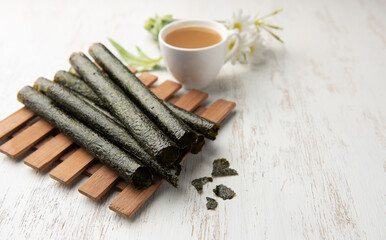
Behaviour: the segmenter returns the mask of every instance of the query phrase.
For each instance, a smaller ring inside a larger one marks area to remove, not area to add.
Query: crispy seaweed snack
[[[174,141],[175,141],[180,148],[184,148],[193,144],[196,140],[197,136],[183,121],[176,117],[152,91],[147,87],[117,58],[103,45],[100,43],[94,43],[89,49],[89,53],[102,68],[118,86],[122,88],[132,101],[136,103],[139,108],[145,113]]]
[[[203,185],[209,182],[213,182],[213,178],[209,177],[201,177],[203,178],[194,179],[191,183],[196,189],[199,193],[202,193],[203,187]]]
[[[198,135],[197,136],[196,142],[192,145],[190,152],[193,154],[198,154],[202,149],[205,144],[205,139],[204,135],[200,134]]]
[[[81,77],[70,72],[63,71],[61,70],[56,73],[54,77],[54,82],[59,84],[65,87],[78,94],[78,97],[87,102],[95,107],[101,112],[106,115],[113,120],[118,124],[124,127],[122,123],[108,112],[105,108],[109,108],[106,105],[95,93],[81,78]]]
[[[69,72],[63,71],[62,70],[57,72],[56,73],[54,77],[54,82],[59,83],[59,84],[68,88],[87,98],[91,101],[98,105],[102,104],[99,97],[94,93],[92,89],[85,84],[79,77]]]
[[[213,165],[212,176],[216,177],[225,176],[231,176],[238,175],[237,171],[233,169],[229,168],[230,164],[226,159],[222,158],[220,159],[218,159],[214,160]]]
[[[70,73],[79,77],[80,77],[76,71],[73,67],[70,67],[68,71]]]
[[[206,197],[207,201],[206,206],[208,210],[215,210],[217,208],[218,204],[218,203],[215,199],[208,197]]]
[[[219,185],[216,185],[216,188],[212,190],[216,195],[224,200],[231,199],[237,194],[231,189],[222,184]]]
[[[145,150],[157,159],[161,164],[169,166],[175,162],[179,155],[179,150],[176,144],[165,135],[140,109],[127,97],[123,91],[101,72],[97,66],[93,63],[82,53],[73,53],[70,58],[70,63],[87,84],[98,96],[101,100],[105,102],[108,107],[108,111],[118,118],[130,132],[132,135]]]
[[[201,136],[206,133],[206,137],[213,140],[217,134],[219,128],[218,124],[210,121],[195,114],[175,106],[172,104],[165,101],[164,102],[175,115],[183,120],[191,129],[200,130],[200,134],[197,134],[197,138],[196,142],[191,145],[195,149],[193,154],[198,153],[204,145],[205,141]],[[54,77],[54,81],[80,94],[81,96],[86,98],[100,107],[104,107],[103,103],[95,93],[80,77],[68,72],[62,71],[58,71]]]
[[[57,128],[63,133],[75,141],[78,145],[82,147],[100,161],[115,170],[123,179],[132,184],[139,189],[149,186],[152,182],[152,175],[149,169],[138,162],[131,156],[79,121],[75,119],[56,106],[54,104],[48,97],[31,87],[26,86],[19,91],[18,96],[18,100],[31,110]]]
[[[125,150],[141,162],[170,183],[176,187],[178,184],[178,177],[163,167],[152,157],[145,151],[142,148],[132,136],[122,127],[118,125],[111,119],[96,108],[88,103],[84,101],[68,89],[56,83],[43,78],[39,78],[34,85],[35,88],[39,89],[54,101],[59,106],[65,110],[73,116],[75,116],[81,121],[94,129],[115,144]]]
[[[220,125],[217,123],[213,122],[194,113],[185,110],[165,101],[164,100],[165,105],[176,115],[182,119],[185,122],[194,130],[199,133],[204,135],[207,138],[211,140],[215,140],[217,135],[218,135],[218,130],[220,129]]]

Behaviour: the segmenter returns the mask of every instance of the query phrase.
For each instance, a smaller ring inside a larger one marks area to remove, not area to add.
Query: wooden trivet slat
[[[24,159],[24,163],[29,166],[39,171],[46,169],[49,165],[60,157],[74,142],[63,134],[59,134],[47,141],[42,145],[34,152]]]
[[[193,89],[188,92],[182,97],[177,100],[173,104],[188,111],[192,111],[196,109],[203,101],[207,99],[208,95],[209,94],[196,90]]]
[[[8,117],[1,121],[0,128],[0,141],[1,141],[10,135],[24,125],[24,124],[35,116],[35,114],[30,110],[25,107],[23,107]]]
[[[94,158],[94,157],[87,152],[83,149],[79,148],[74,152],[60,164],[56,167],[49,173],[50,177],[64,184],[69,184],[86,169],[92,162]]]
[[[30,149],[34,145],[48,135],[54,128],[44,120],[40,120],[31,126],[30,126],[22,132],[7,142],[0,146],[0,151],[12,158],[17,158]]]
[[[98,200],[109,190],[113,187],[115,182],[119,180],[119,175],[106,166],[103,166],[100,168],[85,181],[78,190],[81,193],[94,200]]]
[[[163,100],[167,100],[176,92],[181,88],[181,85],[177,83],[172,81],[167,80],[165,81],[157,87],[155,88],[151,88],[152,92],[159,98]]]
[[[138,77],[147,87],[151,86],[153,84],[157,81],[158,77],[154,75],[147,72],[143,72],[145,73],[141,73]]]
[[[212,104],[210,108],[209,108],[201,114],[199,114],[203,117],[215,122],[219,122],[218,123],[222,122],[229,113],[234,109],[236,105],[234,102],[230,102],[226,100],[220,99],[214,103]]]
[[[132,216],[135,212],[156,190],[163,182],[160,178],[156,177],[155,184],[144,190],[136,190],[130,185],[120,179],[117,174],[107,167],[98,162],[94,162],[94,158],[84,150],[78,147],[74,148],[73,142],[60,133],[55,136],[55,132],[53,127],[43,120],[32,120],[35,116],[31,111],[24,107],[0,122],[0,140],[8,140],[0,146],[0,151],[13,158],[18,158],[28,151],[35,150],[34,152],[25,158],[25,164],[39,171],[48,168],[57,160],[63,161],[49,173],[50,177],[64,184],[68,184],[75,180],[82,172],[90,177],[79,187],[79,192],[95,200],[99,200],[102,197],[114,186],[122,192],[113,200],[109,207],[112,210],[124,216],[128,217]],[[166,81],[154,88],[150,87],[157,81],[158,77],[147,72],[139,74],[139,79],[155,93],[160,99],[167,100],[176,105],[188,111],[192,111],[213,121],[220,122],[224,119],[235,106],[235,103],[224,100],[218,100],[207,109],[200,105],[208,96],[208,94],[197,90],[191,90],[181,97],[173,96],[181,88],[180,84],[170,81]],[[132,67],[130,71],[137,72]]]

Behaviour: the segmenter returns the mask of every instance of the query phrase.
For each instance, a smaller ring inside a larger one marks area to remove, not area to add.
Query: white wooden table
[[[285,11],[270,21],[285,28],[281,34],[286,46],[267,38],[268,56],[266,62],[253,71],[243,66],[226,64],[216,81],[206,90],[210,95],[208,103],[219,98],[237,101],[237,110],[226,122],[217,140],[207,145],[202,153],[188,158],[184,165],[180,187],[176,189],[164,184],[133,218],[128,220],[107,209],[116,192],[99,202],[94,202],[78,193],[77,189],[86,177],[67,187],[50,179],[47,173],[38,173],[19,162],[0,154],[0,239],[39,238],[64,239],[191,239],[386,239],[386,233],[386,78],[386,2],[381,0],[367,1],[227,1],[143,1],[0,1],[0,120],[23,106],[15,100],[17,91],[40,76],[51,78],[58,69],[68,69],[68,57],[74,51],[86,51],[90,44],[97,41],[107,43],[106,37],[111,37],[131,50],[138,45],[156,57],[159,51],[143,28],[144,20],[156,14],[172,13],[177,18],[205,17],[215,19],[227,19],[238,7],[253,15],[260,10],[263,14],[282,7]],[[238,177],[219,178],[204,187],[204,193],[200,196],[190,185],[191,179],[210,175],[212,161],[220,157],[226,157],[240,173]],[[205,210],[206,196],[213,197],[212,189],[221,182],[237,191],[236,199],[225,201],[219,199],[219,207],[214,211]],[[163,80],[172,77],[165,71],[155,72]]]

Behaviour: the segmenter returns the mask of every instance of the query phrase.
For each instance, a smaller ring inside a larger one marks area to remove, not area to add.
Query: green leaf
[[[146,55],[137,45],[136,47],[137,51],[139,55],[143,58],[150,60],[152,59]]]
[[[116,48],[122,59],[125,63],[131,66],[136,68],[140,68],[139,71],[143,71],[152,69],[156,67],[158,63],[162,60],[162,57],[156,58],[158,59],[153,59],[151,58],[146,54],[137,46],[136,45],[136,49],[137,51],[139,56],[137,56],[131,53],[126,50],[119,44],[115,41],[111,39],[108,39],[112,45]]]
[[[155,63],[150,63],[146,65],[141,66],[141,68],[137,71],[141,72],[147,70],[153,69],[157,64],[157,62],[153,62]]]
[[[125,61],[131,61],[135,60],[141,62],[139,61],[143,61],[142,60],[136,57],[123,48],[123,47],[113,40],[109,38],[108,39],[113,46],[114,46],[121,56]]]
[[[150,18],[146,21],[145,22],[144,28],[149,32],[150,32],[154,40],[154,41],[158,42],[158,35],[161,29],[166,25],[175,20],[172,15],[165,15],[161,17],[156,14],[155,17],[151,18]]]

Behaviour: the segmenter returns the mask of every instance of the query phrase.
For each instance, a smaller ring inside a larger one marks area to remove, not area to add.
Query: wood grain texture
[[[62,134],[58,134],[42,145],[34,152],[24,159],[24,163],[34,169],[40,171],[46,169],[49,165],[60,157],[74,142]]]
[[[159,98],[163,100],[167,100],[176,92],[181,88],[181,85],[173,81],[167,80],[155,88],[151,88],[151,89],[155,95]]]
[[[85,173],[90,176],[99,170],[103,165],[102,163],[98,162],[94,164],[87,168]]]
[[[22,162],[12,160],[0,153],[0,239],[154,239],[232,239],[335,239],[386,239],[386,157],[386,80],[386,14],[385,1],[344,0],[338,1],[285,1],[281,0],[265,1],[246,0],[232,1],[192,1],[188,3],[174,0],[156,1],[151,0],[131,2],[122,0],[110,1],[43,1],[22,0],[18,1],[0,1],[0,53],[0,119],[3,119],[22,107],[16,100],[16,92],[25,85],[30,85],[40,75],[51,79],[58,69],[67,69],[69,55],[75,51],[86,51],[93,42],[102,41],[115,53],[106,37],[113,38],[129,51],[135,53],[135,46],[140,46],[150,57],[157,58],[160,53],[147,31],[143,29],[144,21],[156,14],[171,14],[178,19],[203,18],[229,20],[235,10],[242,9],[253,17],[259,11],[261,16],[279,8],[285,9],[282,13],[266,19],[267,23],[284,27],[283,31],[276,32],[286,41],[284,46],[262,32],[267,49],[264,62],[252,69],[244,65],[225,64],[215,82],[202,91],[209,92],[208,105],[221,98],[237,102],[237,109],[225,121],[215,142],[208,141],[202,153],[191,156],[184,162],[179,189],[163,184],[129,221],[106,209],[119,192],[115,192],[98,202],[94,202],[75,191],[87,178],[80,178],[65,186],[24,166]],[[241,175],[227,178],[216,178],[213,183],[205,185],[203,194],[199,195],[190,183],[193,179],[210,175],[212,161],[220,157],[226,157]],[[225,201],[218,199],[219,205],[215,211],[206,211],[206,197],[215,197],[211,190],[218,184],[225,184],[238,193],[234,199]],[[162,79],[174,79],[164,68],[151,73]]]
[[[119,190],[121,191],[127,187],[128,185],[129,184],[124,181],[122,180],[118,182],[115,187]]]
[[[44,145],[52,139],[55,136],[49,135],[48,136],[44,138],[44,139],[40,141],[31,148],[31,149],[36,150],[43,146]]]
[[[99,200],[107,191],[113,187],[115,182],[119,179],[119,175],[112,170],[106,166],[102,166],[85,181],[78,190],[79,190],[79,192],[88,197],[94,200]]]
[[[175,96],[172,97],[167,100],[167,101],[173,104],[175,104],[179,99],[179,97]]]
[[[50,133],[54,128],[50,124],[43,120],[39,120],[39,121],[30,126],[22,132],[7,142],[0,146],[0,152],[1,152],[12,158],[17,158],[24,154],[32,146],[38,142]]]
[[[154,83],[156,82],[158,78],[157,76],[147,72],[145,72],[141,73],[138,77],[147,87],[149,87]]]
[[[19,127],[34,117],[35,115],[33,112],[25,107],[23,107],[11,115],[4,119],[0,121],[0,141],[2,140],[14,132],[19,129]]]
[[[84,171],[92,162],[94,158],[94,157],[87,152],[81,148],[79,148],[74,152],[70,155],[61,163],[52,170],[49,172],[50,177],[64,184],[69,184]]]
[[[206,108],[202,106],[198,107],[194,112],[196,114],[200,115],[206,111]]]
[[[196,109],[204,100],[208,98],[208,94],[204,92],[193,89],[193,90],[188,91],[187,93],[176,101],[174,103],[175,105],[188,111],[192,111]]]
[[[134,74],[138,72],[137,69],[132,67],[128,66],[129,70],[133,73],[134,73]]]
[[[160,186],[164,181],[163,179],[157,178],[152,185],[144,190],[138,190],[130,185],[126,186],[118,196],[113,200],[109,206],[111,210],[127,218],[131,218],[136,211],[143,205],[148,198],[154,194],[154,193]]]
[[[215,122],[219,122],[223,121],[226,116],[233,110],[236,105],[234,102],[232,102],[220,99],[221,100],[218,100],[214,103],[206,110],[201,114],[199,114],[203,117]]]

